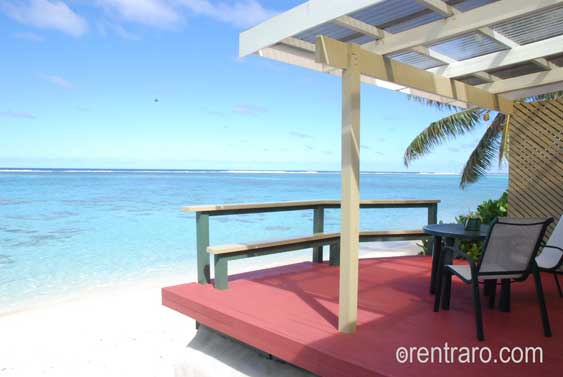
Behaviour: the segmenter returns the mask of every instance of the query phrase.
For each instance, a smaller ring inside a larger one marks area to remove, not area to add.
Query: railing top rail
[[[191,212],[213,214],[217,215],[222,214],[227,214],[251,212],[264,212],[290,210],[311,209],[319,207],[326,208],[340,208],[340,200],[314,200],[312,201],[294,201],[280,202],[258,203],[220,204],[188,206],[181,208],[185,212]],[[438,204],[441,200],[362,200],[359,207],[366,208],[383,208],[387,207],[392,208],[426,207]]]

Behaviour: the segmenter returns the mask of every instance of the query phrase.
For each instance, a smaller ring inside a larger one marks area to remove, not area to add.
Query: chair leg
[[[452,274],[449,270],[444,272],[444,276],[442,294],[442,309],[445,310],[449,310],[450,304],[451,291],[452,279]]]
[[[473,277],[472,285],[473,295],[473,302],[475,314],[477,339],[480,341],[484,341],[484,334],[482,314],[478,279],[475,277]]]
[[[438,312],[440,307],[440,301],[442,294],[442,288],[444,284],[445,276],[445,270],[441,267],[443,266],[439,266],[438,272],[438,276],[436,277],[435,296],[434,308],[434,312]]]
[[[554,279],[556,283],[558,290],[559,296],[562,297],[563,297],[563,294],[561,286],[559,281],[557,272],[554,272],[553,275],[554,275]]]
[[[552,335],[551,329],[549,321],[543,289],[540,275],[537,266],[534,265],[533,269],[533,273],[536,285],[536,290],[538,301],[540,308],[541,317],[544,330],[544,335],[547,337],[551,337]]]
[[[495,305],[496,294],[497,286],[496,288],[497,282],[496,278],[495,280],[486,280],[485,283],[490,285],[489,286],[488,290],[489,298],[489,308],[493,309]]]

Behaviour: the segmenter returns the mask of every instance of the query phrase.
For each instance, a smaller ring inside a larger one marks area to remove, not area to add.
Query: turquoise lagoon
[[[286,201],[339,198],[340,188],[339,174],[334,172],[261,172],[149,170],[142,171],[120,170],[4,170],[0,171],[0,312],[34,302],[72,295],[85,290],[171,275],[193,277],[195,261],[195,215],[181,212],[182,206],[200,204]],[[508,180],[506,175],[491,176],[463,191],[458,188],[459,177],[451,175],[388,173],[364,173],[361,178],[361,194],[363,199],[440,199],[438,218],[449,223],[459,214],[475,208],[483,200],[499,197],[507,186]],[[211,243],[240,242],[306,234],[312,231],[312,211],[295,212],[228,216],[211,218]],[[425,209],[371,209],[362,211],[361,224],[362,229],[414,229],[426,224]],[[339,222],[338,210],[327,210],[325,222],[327,231],[337,230]],[[305,260],[310,253],[301,253]]]

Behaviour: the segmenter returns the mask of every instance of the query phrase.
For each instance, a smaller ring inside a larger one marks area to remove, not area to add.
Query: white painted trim
[[[252,54],[263,48],[272,46],[285,39],[316,26],[333,20],[337,18],[376,4],[383,2],[385,0],[311,0],[288,11],[275,16],[252,28],[241,33],[239,37],[239,56],[242,57]]]
[[[498,81],[477,86],[478,87],[491,93],[497,94],[542,86],[556,83],[563,82],[563,68],[558,68],[549,71],[534,73]]]

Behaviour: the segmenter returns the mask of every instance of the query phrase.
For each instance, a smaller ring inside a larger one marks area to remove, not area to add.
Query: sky
[[[338,170],[340,166],[340,78],[253,56],[240,59],[238,55],[238,36],[241,31],[301,3],[294,0],[0,0],[0,41],[2,61],[0,75],[0,167],[225,169],[300,170]],[[363,86],[361,108],[361,169],[372,171],[406,171],[402,157],[409,142],[431,122],[448,114],[410,101],[404,94],[370,86]],[[460,172],[466,159],[484,131],[483,125],[473,132],[442,146],[409,167],[407,171]]]

